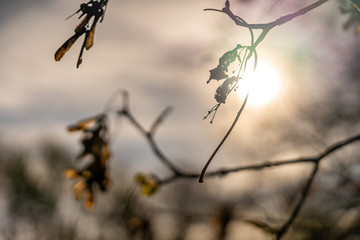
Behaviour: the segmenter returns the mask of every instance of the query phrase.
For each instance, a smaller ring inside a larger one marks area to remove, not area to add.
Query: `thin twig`
[[[151,134],[154,135],[154,134],[158,127],[172,110],[172,109],[173,108],[169,107],[165,109],[158,117],[152,125],[150,129]]]
[[[303,15],[312,10],[318,7],[329,0],[318,0],[318,1],[295,12],[294,13],[283,16],[273,21],[267,23],[255,24],[250,24],[244,21],[239,17],[233,14],[233,13],[230,9],[230,8],[225,7],[222,9],[215,9],[209,8],[203,10],[205,11],[213,11],[225,13],[227,15],[233,20],[236,25],[247,28],[256,29],[270,29],[276,26],[278,26],[286,23],[290,21],[299,16]]]
[[[248,55],[245,52],[246,59],[242,61],[240,67],[240,72],[243,67],[245,72],[247,62],[251,57],[254,52],[257,60],[256,47],[262,42],[271,29],[275,27],[283,24],[290,21],[298,16],[303,15],[316,8],[329,0],[320,0],[291,14],[281,17],[274,21],[264,24],[248,24],[245,20],[238,16],[234,15],[230,8],[230,4],[229,0],[225,0],[225,7],[221,10],[208,8],[203,10],[208,11],[213,11],[222,12],[228,15],[238,26],[245,27],[249,29],[251,34],[251,46],[246,49],[251,51]],[[236,116],[234,121],[226,134],[214,151],[206,163],[202,170],[200,175],[199,182],[202,183],[204,176],[209,165],[230,134],[237,122],[245,106],[247,101],[248,95],[247,95],[244,102]],[[263,30],[254,43],[253,29],[261,29]],[[255,64],[256,67],[256,61]]]
[[[358,134],[353,136],[342,140],[332,145],[327,148],[317,157],[317,161],[319,162],[320,161],[327,156],[341,148],[347,145],[360,140],[360,134]]]
[[[288,230],[298,215],[301,209],[304,204],[307,197],[309,193],[310,188],[316,175],[318,171],[318,168],[319,162],[315,162],[317,163],[314,163],[314,167],[312,172],[307,181],[301,193],[301,196],[292,213],[288,219],[282,226],[278,232],[276,234],[276,240],[280,240],[282,237]]]
[[[318,162],[336,151],[341,149],[346,146],[360,140],[360,133],[351,137],[344,139],[333,144],[322,151],[321,153],[314,156],[306,157],[302,157],[294,159],[274,161],[248,165],[239,167],[232,168],[213,171],[206,174],[207,177],[222,176],[231,173],[243,171],[254,170],[260,170],[273,167],[285,165],[289,165],[303,163],[314,163]]]
[[[277,161],[265,162],[257,164],[252,164],[244,166],[226,169],[222,169],[210,172],[206,174],[207,177],[220,176],[226,175],[226,174],[244,171],[258,170],[262,170],[268,168],[276,167],[286,165],[314,162],[313,158],[299,158],[297,159],[287,160]]]
[[[342,140],[335,143],[331,145],[325,149],[320,153],[315,155],[316,156],[302,157],[293,159],[273,161],[254,164],[226,169],[222,169],[208,172],[206,175],[208,177],[212,177],[223,176],[232,173],[244,171],[249,171],[253,170],[256,171],[274,167],[297,164],[306,163],[317,163],[331,154],[355,142],[360,141],[360,133],[351,137]],[[167,184],[172,182],[181,178],[186,178],[191,179],[199,177],[199,174],[182,172],[180,175],[171,176],[160,181],[163,184]]]
[[[222,146],[232,131],[236,124],[246,104],[248,99],[249,93],[248,93],[245,98],[245,99],[232,124],[228,131],[223,138],[210,157],[206,163],[202,170],[199,178],[199,182],[202,183],[203,181],[204,176],[208,167],[212,160],[214,158],[218,151]]]
[[[117,98],[117,97],[121,96],[122,97],[128,94],[127,93],[126,91],[122,89],[119,89],[117,90],[111,94],[111,95],[108,99],[103,108],[103,112],[110,111],[108,110],[114,108],[112,107],[111,107]],[[124,100],[123,98],[123,105],[125,101]],[[118,108],[117,106],[116,108]]]
[[[130,112],[130,111],[128,103],[128,96],[124,96],[124,106],[122,110],[118,111],[119,114],[126,117],[145,137],[148,141],[150,146],[154,153],[159,159],[165,165],[176,175],[181,175],[181,171],[176,167],[172,164],[172,163],[161,151],[157,145],[153,137],[154,132],[157,128],[157,127],[160,123],[168,114],[171,108],[167,108],[163,111],[152,125],[151,129],[148,131],[136,120]]]
[[[313,158],[312,162],[314,163],[314,168],[312,173],[309,177],[307,182],[303,188],[301,197],[294,209],[288,220],[284,223],[276,235],[276,240],[280,240],[282,237],[288,230],[298,215],[301,209],[304,204],[309,193],[310,188],[316,175],[318,171],[319,165],[321,160],[325,158],[325,157],[347,145],[360,140],[360,135],[355,135],[355,136],[345,139],[334,144],[330,146],[317,156]]]
[[[213,171],[206,174],[207,177],[211,177],[222,176],[231,173],[243,171],[257,170],[286,165],[306,163],[311,163],[315,165],[301,192],[301,196],[289,217],[279,229],[276,234],[275,239],[280,240],[293,224],[307,199],[312,185],[318,171],[320,162],[328,156],[345,147],[360,140],[360,133],[339,141],[329,146],[318,154],[308,157],[302,157],[294,159],[278,161],[266,162],[233,168]],[[165,109],[154,122],[148,132],[134,117],[130,112],[128,96],[126,92],[124,92],[124,102],[123,109],[118,113],[128,118],[131,123],[144,135],[151,147],[154,153],[162,163],[172,171],[172,175],[166,178],[157,180],[159,185],[166,185],[180,179],[194,179],[200,176],[196,173],[188,173],[178,169],[172,163],[160,150],[153,138],[153,133],[162,122],[169,112],[169,108]],[[213,154],[211,160],[229,135],[232,129],[239,117],[246,103],[246,98],[235,119],[232,126],[217,149]],[[209,164],[209,160],[203,171],[200,179],[204,178],[206,168]]]

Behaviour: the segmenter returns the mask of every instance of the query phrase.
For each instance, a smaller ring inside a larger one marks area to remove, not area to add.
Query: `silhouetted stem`
[[[221,12],[226,14],[233,20],[236,25],[247,28],[254,29],[260,29],[264,30],[267,29],[269,30],[276,26],[278,26],[286,23],[290,21],[299,16],[303,15],[312,10],[318,7],[323,4],[330,0],[320,0],[316,2],[295,12],[291,14],[286,15],[279,18],[278,19],[268,23],[256,24],[250,24],[245,21],[241,18],[233,14],[229,7],[224,7],[222,10],[209,8],[203,10],[206,11],[212,11]]]
[[[310,157],[303,157],[294,159],[274,161],[257,164],[246,165],[246,166],[232,168],[213,171],[206,174],[208,176],[220,176],[225,175],[231,173],[250,170],[263,170],[261,169],[285,165],[289,165],[303,163],[312,163],[320,161],[327,156],[336,151],[352,143],[360,140],[360,134],[358,134],[340,141],[330,146],[317,155]]]
[[[353,136],[337,142],[331,145],[315,156],[303,157],[293,159],[273,161],[247,165],[239,167],[224,169],[217,170],[206,173],[206,177],[212,177],[223,176],[232,173],[246,171],[257,171],[269,168],[277,167],[287,165],[299,164],[304,163],[316,163],[320,161],[325,158],[332,153],[336,152],[338,150],[355,142],[360,141],[360,134],[358,134]],[[179,179],[184,178],[191,179],[195,178],[199,178],[199,174],[195,173],[190,173],[182,172],[178,175],[171,176],[160,181],[163,184],[167,184]]]
[[[145,137],[148,141],[150,145],[150,146],[154,153],[159,159],[165,165],[176,175],[181,175],[181,173],[171,162],[160,150],[155,141],[153,137],[154,132],[157,128],[158,126],[168,114],[170,112],[170,108],[166,108],[159,116],[152,125],[152,126],[148,132],[133,116],[130,112],[129,107],[129,103],[127,91],[123,92],[123,108],[118,113],[128,118],[128,119]]]
[[[301,192],[301,195],[289,217],[279,229],[276,234],[275,239],[280,240],[289,229],[296,219],[304,204],[309,194],[312,185],[319,168],[320,161],[335,152],[347,146],[360,140],[360,133],[337,142],[326,148],[318,154],[310,157],[302,157],[294,159],[278,161],[267,162],[222,170],[213,171],[206,174],[209,177],[222,176],[230,173],[244,171],[257,170],[286,165],[305,163],[311,163],[315,165]],[[131,123],[146,137],[154,153],[164,165],[172,171],[172,175],[163,179],[159,179],[158,185],[166,185],[180,179],[194,179],[200,176],[196,173],[188,173],[181,171],[173,165],[171,161],[161,152],[153,138],[153,134],[154,132],[168,114],[170,110],[169,108],[165,109],[153,123],[149,131],[146,130],[132,115],[129,110],[129,104],[127,92],[123,92],[123,108],[118,113],[128,118]],[[231,132],[239,118],[246,104],[248,96],[247,95],[232,125],[227,133],[208,161],[203,170],[199,181],[203,179],[208,166]]]
[[[230,4],[229,0],[226,0],[225,6],[222,10],[212,9],[204,9],[204,11],[213,11],[222,12],[226,14],[239,26],[245,27],[249,29],[251,33],[251,40],[250,53],[248,57],[245,61],[245,65],[244,69],[246,68],[246,64],[252,55],[252,53],[256,51],[256,47],[262,42],[270,30],[276,26],[278,26],[290,21],[298,16],[303,15],[316,8],[329,0],[320,0],[291,14],[281,17],[274,21],[264,24],[248,24],[245,20],[238,16],[234,15],[230,9]],[[199,182],[202,183],[205,174],[208,167],[212,160],[224,143],[229,135],[236,124],[245,105],[247,101],[248,95],[247,95],[244,102],[233,123],[228,131],[215,150],[206,163],[202,170],[200,175]],[[254,43],[253,29],[262,29],[261,33],[258,37]],[[244,60],[243,62],[240,64],[244,64]]]
[[[171,111],[172,110],[171,107],[169,107],[165,109],[158,117],[152,125],[150,129],[150,131],[154,136],[155,132],[160,124],[161,124],[166,117]]]
[[[129,112],[130,111],[126,111],[122,113],[126,116],[135,127],[145,136],[149,143],[151,148],[156,156],[158,157],[160,161],[164,163],[167,167],[173,171],[175,175],[177,175],[181,173],[160,150],[154,140],[151,132],[146,131],[137,121]]]
[[[356,135],[354,136],[346,139],[332,145],[326,149],[321,153],[317,156],[312,159],[307,159],[310,160],[315,164],[312,174],[309,176],[308,180],[303,189],[301,197],[289,218],[283,225],[276,235],[276,240],[280,240],[282,237],[288,230],[298,215],[299,212],[304,204],[309,192],[309,190],[317,173],[320,162],[323,159],[327,156],[339,149],[347,145],[360,140],[360,135]]]
[[[275,21],[264,24],[249,24],[244,20],[238,16],[234,15],[230,9],[230,4],[228,0],[225,2],[225,6],[222,10],[210,9],[203,9],[206,11],[210,11],[208,10],[222,12],[228,15],[237,25],[248,28],[251,33],[251,46],[250,48],[251,50],[248,58],[245,60],[245,65],[254,51],[255,52],[256,48],[263,40],[270,30],[276,26],[286,23],[299,16],[304,14],[313,9],[328,1],[329,0],[320,0],[306,7],[301,9],[294,13],[281,17]],[[215,150],[206,163],[202,170],[200,175],[199,182],[202,183],[204,176],[209,165],[230,134],[232,130],[236,124],[245,106],[247,101],[248,95],[247,95],[244,102],[239,111],[233,123],[228,131]],[[263,30],[254,43],[253,29],[261,29]]]
[[[204,176],[208,167],[212,160],[214,158],[218,151],[222,146],[232,131],[236,124],[246,104],[248,99],[249,93],[246,96],[244,101],[233,122],[227,133],[225,135],[219,144],[216,148],[212,155],[211,155],[209,159],[202,170],[200,175],[199,182],[202,183],[203,181]]]
[[[118,97],[122,97],[122,102],[123,108],[128,108],[128,102],[127,104],[128,99],[128,95],[127,91],[122,89],[118,89],[110,95],[110,96],[106,102],[103,108],[103,112],[105,112],[110,111],[115,109],[119,109],[119,107],[117,106],[112,106],[117,98]]]

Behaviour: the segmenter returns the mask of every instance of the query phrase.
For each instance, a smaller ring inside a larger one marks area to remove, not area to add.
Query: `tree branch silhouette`
[[[273,228],[266,224],[268,231],[275,235],[275,239],[280,240],[286,233],[293,224],[306,201],[309,195],[311,187],[320,167],[320,162],[327,157],[336,152],[356,142],[360,141],[360,133],[334,143],[335,144],[330,145],[320,152],[312,156],[283,160],[269,161],[237,167],[222,169],[211,171],[206,174],[207,177],[218,177],[233,173],[237,173],[245,171],[258,171],[270,168],[296,164],[313,164],[313,169],[306,181],[301,191],[301,194],[287,220],[279,227]],[[173,183],[175,181],[183,179],[195,179],[199,178],[199,174],[195,172],[188,172],[181,169],[174,165],[172,161],[161,151],[154,137],[155,132],[161,125],[170,112],[171,108],[167,108],[157,117],[148,130],[140,124],[136,117],[131,113],[130,108],[129,94],[125,91],[121,90],[115,92],[122,96],[122,106],[118,107],[109,107],[111,100],[115,99],[115,94],[112,95],[110,100],[106,103],[107,108],[101,113],[93,117],[81,121],[72,128],[70,129],[83,129],[90,120],[99,118],[100,115],[104,119],[107,113],[114,111],[120,115],[118,116],[127,118],[132,125],[138,130],[147,141],[153,153],[162,164],[171,171],[171,175],[164,178],[156,178],[156,184],[153,190],[155,191],[158,186],[162,186]],[[252,224],[257,224],[257,221],[247,221]],[[241,111],[238,115],[240,116]]]
[[[305,14],[310,11],[318,7],[329,0],[320,0],[295,12],[294,13],[283,16],[273,21],[267,23],[255,24],[251,24],[247,23],[244,19],[240,17],[235,15],[230,9],[230,7],[229,0],[226,0],[224,9],[219,9],[207,8],[203,10],[206,11],[214,11],[224,13],[230,17],[234,22],[236,25],[247,28],[253,29],[262,29],[260,30],[270,29],[274,27],[279,26],[288,22],[294,19],[295,18]]]
[[[360,134],[358,134],[339,141],[329,146],[319,153],[313,156],[307,157],[302,157],[294,159],[267,162],[226,169],[218,170],[210,172],[206,174],[208,177],[212,177],[223,176],[228,174],[237,172],[254,170],[256,171],[274,167],[296,164],[307,163],[314,164],[313,169],[307,180],[304,185],[303,189],[301,191],[301,195],[288,219],[284,223],[283,225],[271,231],[275,233],[275,239],[280,240],[289,229],[292,225],[306,201],[308,197],[311,187],[316,176],[318,172],[319,166],[321,161],[333,153],[347,146],[356,142],[360,141]],[[164,185],[172,183],[174,181],[181,179],[193,179],[198,177],[198,174],[194,173],[187,173],[179,170],[171,176],[158,181],[159,185]],[[163,119],[164,113],[158,119]],[[162,156],[157,155],[161,161]],[[167,159],[167,163],[171,161]],[[155,144],[150,142],[151,145]],[[164,162],[163,158],[161,162]]]
[[[292,213],[286,222],[281,226],[280,230],[276,232],[276,240],[280,240],[282,237],[288,230],[298,215],[298,214],[303,206],[309,193],[311,187],[319,168],[319,162],[315,162],[314,165],[313,169],[301,192],[301,196],[296,205]]]
[[[172,164],[172,163],[161,151],[157,145],[154,139],[154,134],[156,130],[159,125],[170,112],[171,108],[166,108],[159,116],[152,125],[150,129],[151,130],[146,130],[133,116],[130,111],[130,108],[128,104],[128,95],[125,91],[124,96],[124,102],[126,103],[121,110],[118,111],[118,114],[127,118],[134,126],[134,127],[138,129],[141,134],[147,139],[150,146],[153,152],[163,164],[167,167],[176,175],[181,175],[181,173],[179,169]]]
[[[244,60],[240,64],[240,69],[237,77],[241,77],[245,70],[248,62],[254,53],[255,59],[254,70],[256,67],[257,57],[256,48],[265,38],[269,31],[275,27],[287,23],[295,18],[305,14],[310,11],[318,7],[329,0],[320,0],[291,14],[286,15],[279,18],[271,22],[262,24],[251,24],[247,23],[244,19],[240,17],[235,15],[230,9],[230,4],[229,0],[225,0],[225,6],[222,10],[208,8],[203,11],[213,11],[225,13],[227,15],[234,21],[237,26],[248,28],[251,35],[251,45],[246,48],[250,51],[247,55],[245,52]],[[248,94],[229,129],[223,138],[213,152],[210,157],[205,164],[200,174],[199,181],[200,183],[204,182],[204,177],[207,170],[211,162],[214,158],[217,153],[223,145],[232,131],[236,124],[246,104],[248,98]],[[253,31],[255,29],[261,29],[262,31],[255,41]],[[209,113],[209,114],[214,110],[214,117],[221,103],[220,101]],[[208,83],[212,78],[212,71],[217,70],[217,68],[210,71],[211,75]],[[229,91],[231,91],[235,88],[233,88]],[[218,78],[215,79],[219,80]]]
[[[212,160],[214,158],[218,151],[222,146],[232,131],[236,124],[242,112],[243,111],[248,99],[249,93],[246,96],[246,97],[232,124],[225,136],[224,136],[222,140],[216,148],[213,153],[209,159],[206,163],[202,171],[201,172],[199,179],[199,182],[202,183],[203,181],[204,176],[208,167]]]
[[[204,182],[204,177],[219,177],[234,173],[238,173],[246,171],[261,171],[266,169],[295,164],[311,164],[311,171],[299,188],[299,197],[292,202],[293,206],[290,213],[280,226],[272,227],[265,222],[246,220],[247,222],[258,226],[273,234],[275,240],[280,240],[294,224],[306,202],[310,198],[310,194],[314,181],[320,170],[320,162],[334,153],[350,145],[360,141],[360,133],[337,142],[327,147],[317,154],[310,156],[291,159],[266,161],[260,163],[244,165],[230,168],[224,168],[207,172],[209,166],[232,132],[245,108],[249,96],[248,92],[231,125],[220,142],[210,156],[200,173],[181,169],[168,157],[164,154],[155,138],[156,133],[171,112],[171,108],[167,107],[159,114],[148,128],[144,127],[131,111],[129,95],[125,90],[119,90],[109,98],[102,113],[93,117],[80,121],[75,125],[69,127],[69,131],[81,131],[86,136],[81,140],[85,151],[80,156],[92,154],[95,160],[92,164],[79,171],[72,169],[65,172],[69,178],[82,178],[83,185],[75,185],[82,188],[77,192],[84,192],[84,185],[87,195],[85,203],[90,208],[93,204],[93,189],[95,184],[99,185],[101,190],[106,190],[109,184],[108,171],[108,160],[111,154],[108,148],[108,142],[107,113],[116,112],[119,116],[127,119],[130,123],[146,140],[155,157],[170,171],[170,176],[155,179],[153,188],[148,191],[149,195],[156,191],[158,187],[173,183],[178,180],[192,179],[198,179],[200,183]],[[225,80],[223,84],[218,88],[215,97],[218,103],[209,111],[207,116],[213,113],[213,120],[219,107],[224,103],[228,94],[236,88],[238,81],[242,78],[250,59],[254,56],[255,60],[254,69],[256,68],[257,56],[256,48],[266,37],[269,32],[274,28],[289,22],[317,8],[330,0],[319,0],[290,14],[282,16],[275,20],[266,23],[250,24],[241,17],[234,14],[230,7],[230,1],[226,0],[223,9],[208,8],[203,11],[213,11],[225,14],[238,26],[249,30],[251,42],[247,47],[238,44],[236,48],[225,53],[219,60],[219,65],[210,71],[210,80]],[[85,35],[84,41],[81,47],[77,63],[77,68],[81,63],[84,49],[88,50],[93,46],[96,23],[103,20],[108,0],[91,0],[87,3],[82,5],[76,13],[83,12],[79,18],[85,17],[75,29],[75,33],[55,52],[55,60],[58,62],[80,36]],[[117,95],[122,96],[122,106],[110,107],[110,104]],[[238,71],[233,71],[234,77],[227,76],[232,70],[229,64],[235,64],[238,59]],[[232,209],[230,211],[226,224],[233,220]],[[255,37],[254,30],[259,30],[259,34]],[[146,179],[138,180],[148,184]],[[88,21],[94,16],[92,24]],[[224,232],[221,238],[226,238]],[[223,230],[228,226],[224,225]],[[95,123],[95,128],[91,125]]]

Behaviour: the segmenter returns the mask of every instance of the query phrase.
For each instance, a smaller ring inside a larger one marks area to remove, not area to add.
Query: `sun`
[[[258,106],[265,105],[276,99],[280,92],[282,87],[280,74],[278,73],[277,69],[268,63],[263,61],[258,63],[258,65],[255,71],[245,74],[242,80],[239,81],[237,93],[242,99],[247,93],[250,89],[250,92],[248,100],[248,104]]]

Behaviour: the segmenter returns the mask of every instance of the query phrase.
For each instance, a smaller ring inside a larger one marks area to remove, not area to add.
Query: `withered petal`
[[[67,178],[74,179],[79,177],[80,176],[76,170],[74,169],[69,169],[67,170],[66,170],[63,172],[63,176]]]
[[[56,51],[55,56],[55,61],[60,61],[63,56],[70,48],[78,38],[81,35],[76,34],[71,37]]]
[[[87,14],[80,23],[75,29],[75,31],[76,33],[81,32],[82,32],[82,34],[84,33],[86,29],[86,25],[87,25],[89,21],[89,17]]]
[[[89,33],[87,34],[86,39],[85,45],[85,49],[88,50],[93,46],[94,39],[94,35],[96,26],[96,23],[93,24],[95,24]]]

